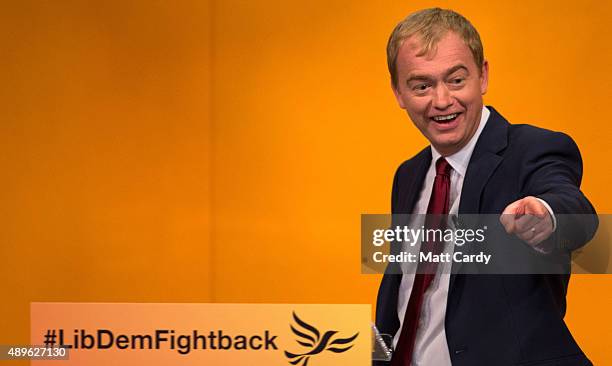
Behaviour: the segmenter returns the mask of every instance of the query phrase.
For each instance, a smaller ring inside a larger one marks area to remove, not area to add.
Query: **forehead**
[[[397,70],[400,78],[409,74],[416,73],[429,75],[441,73],[459,64],[462,64],[467,67],[469,71],[473,71],[477,69],[472,53],[465,43],[462,38],[453,32],[447,32],[429,52],[423,53],[423,46],[419,36],[412,36],[406,39],[402,44],[399,50],[397,58]]]

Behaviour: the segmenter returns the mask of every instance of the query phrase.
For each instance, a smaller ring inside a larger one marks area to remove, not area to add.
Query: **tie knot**
[[[452,168],[445,158],[441,157],[436,161],[436,175],[443,175],[450,176],[450,172]]]

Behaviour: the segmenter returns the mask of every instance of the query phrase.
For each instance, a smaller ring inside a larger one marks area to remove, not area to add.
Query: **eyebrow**
[[[413,74],[408,77],[406,81],[406,85],[413,81],[428,81],[432,79],[432,77],[425,75]],[[469,71],[466,66],[462,64],[459,64],[452,67],[445,72],[445,77],[446,77],[460,70],[465,70],[469,75]]]

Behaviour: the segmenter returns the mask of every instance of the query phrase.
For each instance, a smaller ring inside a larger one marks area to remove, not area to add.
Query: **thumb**
[[[513,233],[515,230],[515,223],[517,218],[525,214],[525,204],[524,199],[520,199],[510,204],[505,208],[500,217],[500,222],[504,227],[507,233]]]
[[[530,215],[542,218],[546,215],[547,211],[540,201],[536,198],[531,196],[523,199],[524,203],[524,215]]]

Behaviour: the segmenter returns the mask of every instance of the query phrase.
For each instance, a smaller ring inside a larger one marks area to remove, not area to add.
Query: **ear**
[[[393,81],[391,81],[391,88],[399,105],[402,109],[405,109],[405,107],[400,90],[394,86]]]
[[[482,95],[486,94],[488,87],[488,68],[489,70],[488,61],[484,60],[481,72],[480,79],[480,83],[481,93]]]

